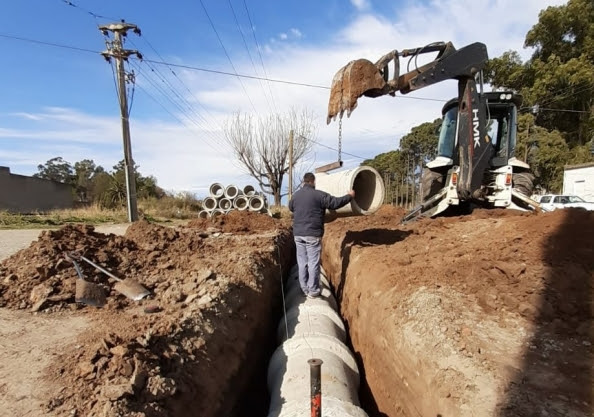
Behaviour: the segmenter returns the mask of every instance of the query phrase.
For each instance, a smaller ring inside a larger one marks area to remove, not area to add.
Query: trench
[[[262,292],[252,302],[267,305],[260,317],[260,323],[252,334],[251,339],[248,343],[248,349],[243,360],[244,365],[232,379],[227,395],[232,400],[233,406],[223,406],[216,417],[254,417],[267,416],[270,400],[267,384],[267,371],[269,361],[277,347],[276,337],[278,324],[283,316],[283,309],[281,284],[287,278],[290,267],[295,261],[292,234],[290,239],[284,239],[281,245],[279,242],[277,255],[280,263],[268,265],[263,272],[265,285]]]
[[[308,359],[319,358],[323,361],[322,369],[323,415],[338,416],[367,417],[358,399],[359,373],[354,354],[349,349],[333,295],[330,291],[328,279],[323,271],[321,277],[322,294],[319,299],[310,300],[302,296],[298,285],[296,268],[294,267],[282,275],[285,293],[274,292],[271,314],[253,334],[256,348],[248,352],[241,370],[234,378],[236,388],[243,386],[232,409],[227,411],[224,406],[217,416],[258,416],[277,415],[288,416],[309,414],[310,380]],[[284,298],[285,303],[275,302]],[[288,269],[283,263],[284,272]]]

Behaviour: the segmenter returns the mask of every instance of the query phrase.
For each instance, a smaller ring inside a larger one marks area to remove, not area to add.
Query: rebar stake
[[[307,361],[310,366],[310,376],[311,398],[311,417],[322,417],[322,406],[321,383],[321,366],[324,362],[320,359],[311,359]]]

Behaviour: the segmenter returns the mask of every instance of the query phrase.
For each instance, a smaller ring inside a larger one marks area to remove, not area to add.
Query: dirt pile
[[[258,213],[246,211],[230,211],[227,215],[214,217],[209,219],[194,219],[188,223],[188,227],[193,228],[205,229],[213,227],[219,229],[225,233],[247,233],[256,230],[260,232],[273,231],[279,227],[283,227],[288,224],[284,221],[278,220],[272,217]]]
[[[323,260],[338,295],[342,313],[348,323],[353,346],[364,364],[367,403],[372,415],[417,415],[590,416],[592,407],[592,319],[592,283],[594,267],[594,214],[579,210],[565,210],[539,215],[509,211],[477,211],[469,216],[424,220],[404,226],[398,225],[400,216],[385,209],[386,213],[362,219],[343,219],[326,226]]]
[[[268,330],[277,324],[273,312],[279,289],[279,264],[288,265],[292,251],[290,232],[268,216],[248,214],[242,217],[240,213],[225,224],[170,228],[143,222],[134,223],[123,236],[97,234],[91,226],[67,226],[59,230],[42,232],[37,242],[0,263],[0,300],[4,307],[28,310],[61,318],[67,327],[69,317],[83,316],[92,322],[92,330],[82,333],[76,342],[57,357],[47,370],[43,384],[52,388],[40,415],[119,416],[185,416],[200,410],[202,416],[229,415],[265,349],[263,345]],[[62,254],[77,251],[120,277],[134,278],[151,291],[151,296],[139,302],[131,301],[113,290],[113,280],[81,262],[85,278],[102,286],[108,295],[108,304],[101,309],[74,304],[76,272]],[[252,349],[253,343],[260,343],[262,349]],[[257,227],[265,223],[264,233]]]

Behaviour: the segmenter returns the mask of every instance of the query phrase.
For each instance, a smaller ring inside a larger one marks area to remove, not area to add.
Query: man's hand
[[[353,190],[351,190],[348,192],[348,196],[349,194],[354,200],[355,196],[355,191]]]

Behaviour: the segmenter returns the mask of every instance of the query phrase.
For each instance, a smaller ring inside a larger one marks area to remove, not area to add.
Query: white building
[[[563,194],[570,195],[575,195],[584,199],[585,201],[594,202],[594,163],[587,163],[578,165],[566,166],[564,171]]]

